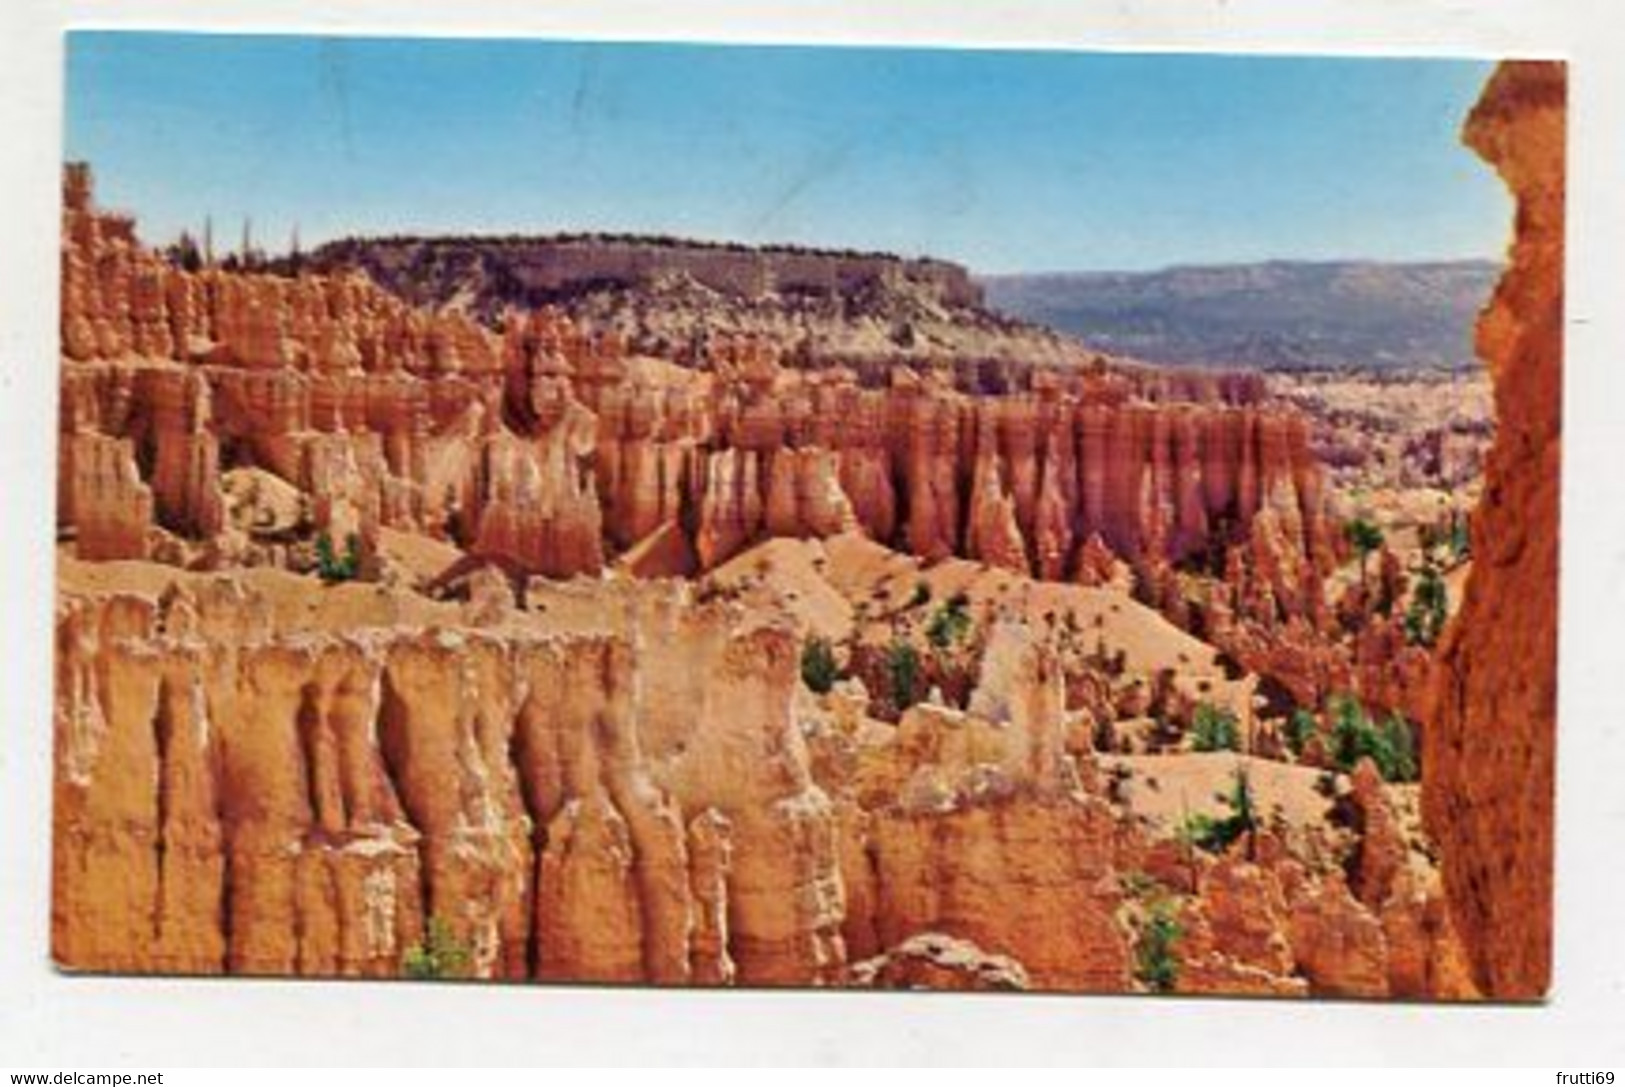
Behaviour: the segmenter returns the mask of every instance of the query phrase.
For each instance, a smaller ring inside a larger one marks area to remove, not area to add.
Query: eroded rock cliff
[[[1036,374],[1026,386],[991,395],[963,391],[942,374],[898,369],[887,387],[864,387],[849,371],[783,369],[778,346],[760,339],[713,338],[698,368],[631,354],[616,333],[588,334],[554,310],[508,315],[498,335],[454,312],[415,309],[356,275],[290,277],[177,267],[138,245],[130,221],[94,209],[84,171],[71,172],[64,217],[62,431],[65,448],[59,521],[89,555],[151,557],[197,565],[283,562],[274,533],[240,531],[223,517],[222,471],[261,468],[312,498],[305,536],[356,537],[370,563],[381,526],[428,534],[523,574],[587,574],[659,537],[669,561],[708,570],[766,536],[820,537],[853,530],[928,559],[960,554],[1057,580],[1086,575],[1083,551],[1088,540],[1147,570],[1247,537],[1260,511],[1269,511],[1275,538],[1297,565],[1325,566],[1329,544],[1318,472],[1301,418],[1261,402],[1258,384],[1238,376],[1182,376],[1104,367]]]
[[[1466,124],[1465,140],[1497,169],[1518,202],[1509,268],[1478,324],[1478,347],[1494,382],[1498,434],[1487,458],[1484,496],[1471,522],[1475,559],[1461,611],[1445,635],[1437,661],[1424,755],[1427,823],[1443,849],[1450,905],[1483,990],[1496,997],[1531,998],[1543,995],[1550,977],[1553,846],[1565,170],[1566,72],[1562,63],[1506,63],[1498,69]]]
[[[274,569],[200,575],[144,564],[66,561],[58,618],[53,948],[59,962],[76,969],[395,977],[437,926],[467,951],[470,977],[684,984],[921,984],[1121,991],[1145,987],[1140,919],[1149,896],[1179,903],[1181,992],[1470,995],[1426,855],[1397,830],[1385,785],[1368,777],[1358,787],[1365,836],[1343,846],[1263,833],[1216,855],[1194,848],[1153,811],[1165,789],[1125,785],[1081,735],[1058,645],[1025,623],[998,623],[977,663],[967,710],[925,701],[887,724],[854,682],[818,696],[801,684],[794,588],[778,581],[779,609],[719,582],[538,582],[527,604],[448,603],[365,585],[328,586]],[[1300,807],[1312,770],[1260,783],[1260,802]],[[1080,624],[1123,605],[1076,587],[1067,611]],[[1198,780],[1231,764],[1197,762]],[[1143,608],[1133,624],[1166,624]]]
[[[605,600],[608,623],[546,634],[517,625],[496,632],[401,624],[363,588],[336,590],[313,625],[287,630],[282,608],[297,609],[297,586],[270,572],[248,583],[228,578],[169,584],[156,596],[135,592],[64,598],[59,617],[59,708],[54,951],[73,968],[296,974],[398,974],[402,955],[435,916],[471,947],[474,975],[610,981],[804,983],[832,980],[844,965],[834,815],[812,780],[789,712],[795,644],[784,631],[746,625],[722,608],[690,608],[670,592]],[[456,608],[442,605],[414,619],[456,619]]]

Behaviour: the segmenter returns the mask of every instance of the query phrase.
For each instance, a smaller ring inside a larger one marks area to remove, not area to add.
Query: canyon
[[[968,278],[941,263],[681,245],[650,273],[628,241],[517,254],[553,275],[467,302],[467,276],[504,281],[466,245],[336,246],[298,268],[190,267],[140,243],[132,219],[97,207],[87,166],[64,173],[52,947],[58,963],[79,970],[365,977],[448,976],[519,980],[1475,999],[1540,995],[1549,904],[1561,170],[1561,68],[1506,65],[1467,130],[1520,198],[1519,241],[1479,336],[1495,387],[1494,427],[1440,419],[1417,448],[1367,445],[1332,387],[1283,389],[1255,373],[1161,370],[987,318]],[[1488,473],[1437,647],[1407,628],[1437,553],[1408,497],[1468,482]],[[936,322],[867,350],[891,316],[864,311],[784,328],[784,293],[872,294],[876,279]],[[1343,529],[1366,515],[1388,533],[1369,557]],[[611,304],[566,289],[610,274],[624,281]],[[718,292],[756,298],[732,323],[713,323]],[[1396,496],[1371,509],[1348,498],[1379,478]],[[1506,637],[1547,647],[1505,668]],[[1510,801],[1531,820],[1510,834],[1497,806]]]
[[[681,559],[671,574],[706,570],[768,535],[823,536],[850,529],[930,559],[960,554],[1055,579],[1074,575],[1083,545],[1095,535],[1129,562],[1176,562],[1218,534],[1243,535],[1262,511],[1279,520],[1292,550],[1324,562],[1329,547],[1318,472],[1301,418],[1265,405],[1257,378],[1109,369],[1037,374],[1030,388],[995,397],[959,392],[941,371],[898,369],[885,389],[862,388],[846,370],[807,372],[782,367],[776,344],[748,337],[710,344],[701,369],[631,354],[615,333],[586,333],[553,308],[512,315],[498,335],[455,310],[419,311],[358,276],[280,276],[176,269],[136,243],[129,222],[91,209],[86,174],[73,172],[68,182],[64,277],[61,523],[78,531],[82,556],[136,558],[195,539],[241,550],[230,561],[252,561],[257,544],[231,533],[220,476],[239,469],[267,471],[322,500],[313,515],[316,532],[358,533],[369,562],[380,526],[443,535],[472,554],[552,577],[598,572],[611,560],[668,536]]]

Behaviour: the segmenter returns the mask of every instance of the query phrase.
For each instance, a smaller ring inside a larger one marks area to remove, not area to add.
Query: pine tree
[[[1380,529],[1373,523],[1363,518],[1357,518],[1345,524],[1345,536],[1359,555],[1360,582],[1363,597],[1367,594],[1368,578],[1367,570],[1369,556],[1383,545],[1384,537]]]

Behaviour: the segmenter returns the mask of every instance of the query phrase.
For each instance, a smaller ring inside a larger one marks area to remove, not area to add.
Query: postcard
[[[598,983],[1477,1000],[1539,1000],[1550,981],[1566,78],[1561,62],[73,31],[69,36],[62,200],[51,954],[65,971]]]

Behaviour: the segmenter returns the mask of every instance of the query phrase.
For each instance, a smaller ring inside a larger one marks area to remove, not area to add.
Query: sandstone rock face
[[[1210,856],[1121,804],[1072,708],[1060,650],[1040,626],[1002,619],[990,629],[964,709],[925,701],[885,724],[854,680],[816,696],[799,680],[799,637],[788,619],[702,582],[530,580],[519,602],[501,577],[481,570],[482,591],[461,605],[367,585],[331,585],[272,569],[212,574],[68,560],[59,600],[53,949],[66,968],[396,977],[429,930],[446,929],[467,951],[471,977],[669,984],[863,985],[1133,991],[1141,986],[1134,904],[1145,880],[1181,902],[1177,992],[1473,997],[1431,865],[1407,839],[1387,788],[1364,765],[1354,784],[1353,846],[1286,845],[1267,832]]]
[[[1479,322],[1478,347],[1494,381],[1498,433],[1487,458],[1485,496],[1472,520],[1474,562],[1460,613],[1448,629],[1439,652],[1425,742],[1425,810],[1429,827],[1442,847],[1450,908],[1482,990],[1495,997],[1533,998],[1545,993],[1550,973],[1553,790],[1564,230],[1566,75],[1560,63],[1508,63],[1499,68],[1467,123],[1465,140],[1498,170],[1517,200],[1517,227],[1507,271]]]
[[[287,629],[280,603],[301,579],[267,571],[248,587],[239,575],[173,580],[154,595],[126,590],[63,597],[58,620],[57,842],[52,945],[69,968],[326,975],[392,975],[433,917],[468,945],[474,976],[668,983],[817,984],[846,978],[844,928],[861,925],[898,953],[872,982],[896,983],[915,934],[934,930],[1022,960],[987,983],[1034,978],[1050,987],[1125,988],[1127,939],[1113,917],[1114,818],[1104,804],[1062,788],[1056,679],[1027,653],[1014,664],[1004,723],[982,722],[992,755],[946,754],[936,739],[874,754],[873,774],[915,776],[904,797],[849,822],[814,775],[794,714],[795,642],[784,630],[747,624],[735,606],[693,604],[688,588],[623,585],[578,631],[541,634],[516,615],[497,628],[367,626],[366,587],[336,587],[313,624]],[[847,896],[843,857],[873,857],[874,879],[867,897]],[[933,952],[931,969],[959,969]]]
[[[159,598],[131,593],[64,599],[60,614],[55,956],[70,968],[332,975],[392,975],[433,916],[469,945],[475,976],[617,981],[803,984],[837,980],[844,965],[833,809],[809,776],[789,712],[795,660],[786,634],[770,629],[736,631],[738,616],[648,597],[615,632],[549,637],[510,631],[279,628],[271,600],[227,577],[168,587]]]
[[[1292,946],[1300,952],[1302,970],[1316,991],[1330,995],[1354,997],[1383,997],[1389,995],[1387,943],[1380,922],[1353,897],[1344,883],[1333,878],[1312,891],[1299,894],[1290,904],[1290,935]]]
[[[89,560],[136,559],[148,557],[148,534],[153,524],[154,501],[151,489],[142,481],[131,441],[94,433],[77,433],[63,437],[59,457],[59,509],[62,517],[76,529],[76,553]]]
[[[824,537],[851,531],[932,559],[958,554],[1054,580],[1095,577],[1106,552],[1139,569],[1154,569],[1268,529],[1277,595],[1295,600],[1303,568],[1325,566],[1327,534],[1317,469],[1301,419],[1261,403],[1257,385],[1228,377],[1172,377],[1135,369],[1046,372],[997,395],[961,391],[944,379],[900,369],[890,387],[861,386],[850,372],[781,369],[779,347],[759,340],[717,337],[694,368],[630,354],[616,333],[588,334],[554,310],[508,315],[497,335],[457,312],[417,310],[354,274],[284,276],[174,267],[137,243],[130,221],[94,209],[85,174],[75,170],[67,186],[63,234],[63,442],[84,456],[64,459],[60,527],[82,533],[87,555],[135,554],[149,523],[218,556],[239,557],[242,541],[219,541],[227,526],[220,474],[253,468],[280,478],[311,500],[306,534],[359,538],[369,563],[380,527],[434,535],[518,573],[561,577],[594,572],[661,531],[661,567],[688,555],[705,571],[768,536]]]
[[[887,812],[873,823],[870,839],[878,891],[873,926],[884,946],[923,930],[945,931],[1017,958],[1041,988],[1112,992],[1129,987],[1129,942],[1113,915],[1119,900],[1112,880],[1115,821],[1102,803],[1027,800],[1022,802],[988,803],[942,812]]]

